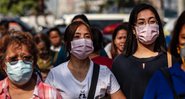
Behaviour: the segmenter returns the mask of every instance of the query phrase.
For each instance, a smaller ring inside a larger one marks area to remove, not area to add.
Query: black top
[[[121,89],[125,95],[126,95],[127,99],[143,99],[144,92],[147,85],[149,81],[149,80],[152,76],[156,70],[162,67],[167,67],[167,59],[166,54],[162,53],[159,53],[157,56],[148,58],[137,58],[133,56],[125,57],[124,55],[120,55],[114,60],[112,68],[112,71],[117,79],[120,85]],[[172,64],[176,62],[172,57],[173,62],[172,63]]]

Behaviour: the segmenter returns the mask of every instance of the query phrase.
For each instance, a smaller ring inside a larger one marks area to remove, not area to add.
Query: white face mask
[[[90,54],[92,53],[94,49],[92,40],[90,39],[79,39],[71,41],[71,49],[70,53],[74,55],[76,57],[81,60],[87,58],[89,55]]]
[[[11,64],[13,63],[7,62],[5,63],[7,67],[6,71],[9,78],[12,82],[18,85],[23,85],[29,81],[31,77],[33,72],[32,65],[33,63],[32,62],[28,62],[26,63],[22,60],[21,60],[17,61],[18,62]]]
[[[142,43],[146,45],[149,45],[155,42],[155,41],[159,35],[159,25],[155,24],[151,24],[149,25],[148,23],[147,25],[141,26],[137,26],[135,27],[136,31],[136,36],[138,40]]]

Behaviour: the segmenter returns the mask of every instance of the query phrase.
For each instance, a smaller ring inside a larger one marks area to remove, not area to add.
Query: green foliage
[[[0,0],[0,13],[6,15],[10,14],[13,15],[24,15],[28,14],[29,11],[35,11],[35,7],[37,6],[37,0]],[[11,1],[18,1],[16,2],[9,2]]]

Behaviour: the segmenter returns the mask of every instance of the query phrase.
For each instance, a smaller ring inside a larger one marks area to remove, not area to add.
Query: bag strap
[[[94,63],[93,74],[92,76],[90,89],[88,94],[88,98],[86,99],[94,99],[94,97],[96,89],[98,79],[100,66],[99,65]]]
[[[168,67],[169,69],[172,65],[172,55],[168,52],[167,53],[167,57]]]
[[[170,73],[167,68],[160,68],[160,70],[166,79],[169,85],[172,90],[174,97],[174,99],[180,99],[180,98],[177,94],[173,85],[172,77],[171,77]]]

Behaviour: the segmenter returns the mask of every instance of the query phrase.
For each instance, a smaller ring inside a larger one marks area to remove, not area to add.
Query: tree
[[[31,13],[29,12],[36,13],[37,13],[37,9],[39,5],[38,2],[38,0],[0,0],[0,13],[4,14],[5,15],[10,15],[8,14],[21,16],[24,15],[28,15]]]

